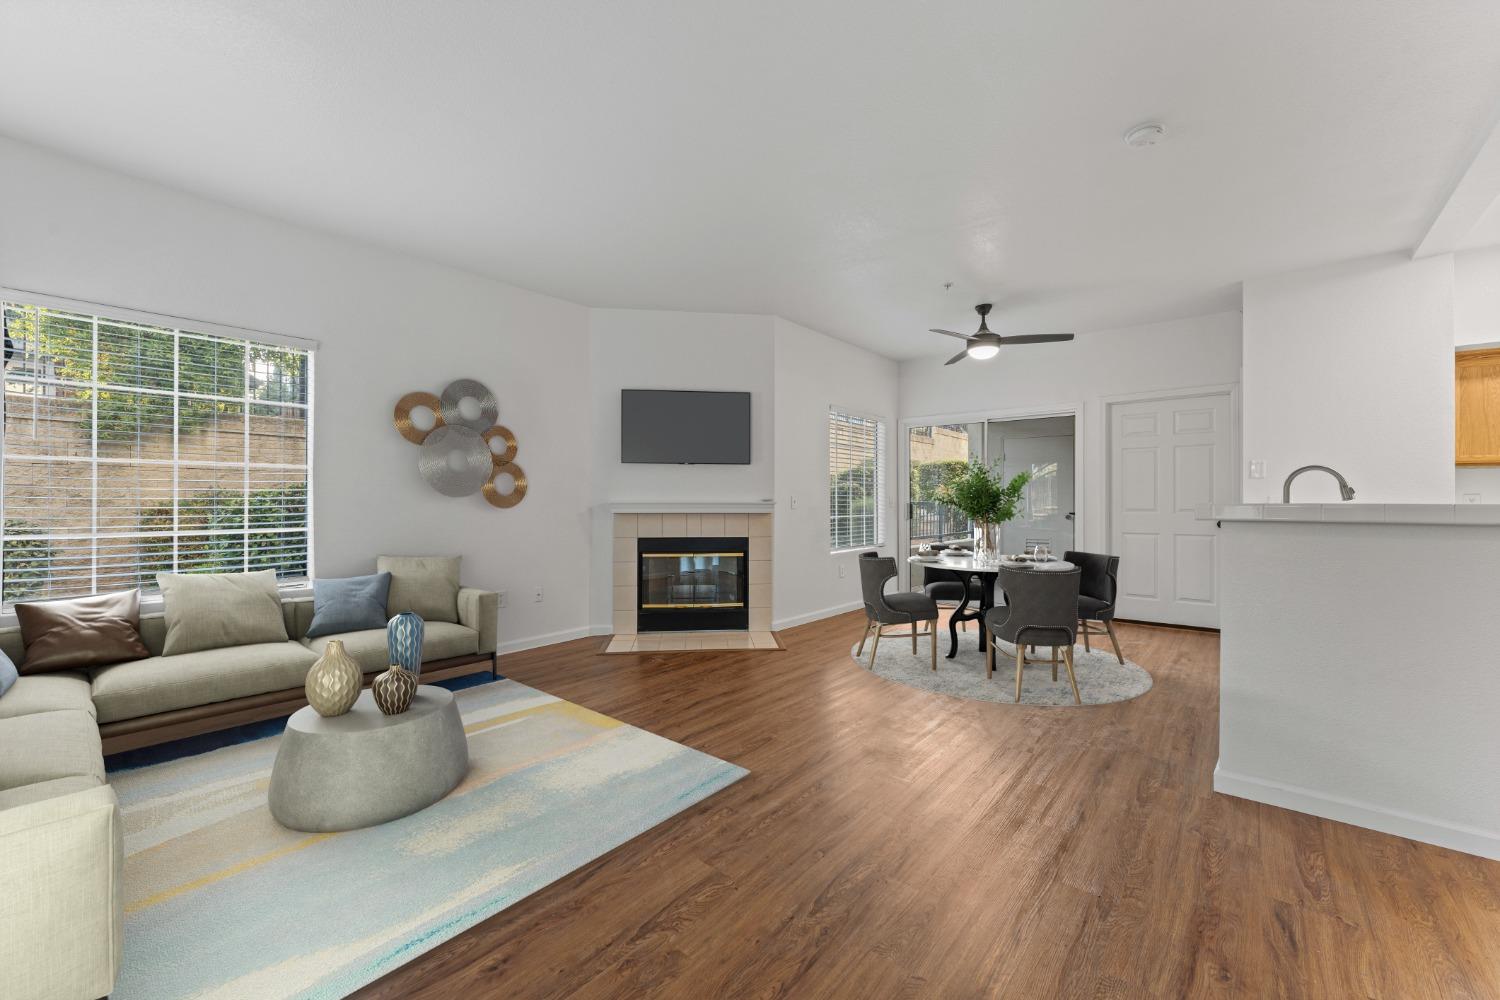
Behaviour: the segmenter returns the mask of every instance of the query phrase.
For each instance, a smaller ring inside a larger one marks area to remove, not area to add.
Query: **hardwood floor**
[[[848,615],[780,633],[789,651],[597,655],[599,639],[584,640],[501,658],[507,676],[749,768],[751,776],[426,955],[359,994],[366,997],[848,997],[1181,998],[1498,998],[1500,990],[1500,864],[1211,792],[1217,737],[1218,643],[1213,633],[1121,626],[1125,653],[1154,673],[1155,689],[1134,702],[1083,709],[1035,708],[959,701],[886,682],[856,666],[847,653],[862,629],[861,616]]]

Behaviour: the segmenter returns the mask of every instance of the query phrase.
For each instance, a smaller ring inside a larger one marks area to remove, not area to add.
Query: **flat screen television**
[[[623,389],[621,393],[621,462],[629,464],[749,464],[751,460],[751,398],[748,392]]]

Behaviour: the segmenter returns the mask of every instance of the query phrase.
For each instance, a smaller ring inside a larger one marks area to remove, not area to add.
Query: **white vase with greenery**
[[[1024,490],[1031,477],[1030,472],[1021,472],[1006,482],[998,470],[986,466],[977,459],[971,459],[966,467],[937,491],[937,500],[960,511],[974,523],[975,559],[982,562],[993,562],[1000,554],[1001,525],[1016,517],[1024,496]]]

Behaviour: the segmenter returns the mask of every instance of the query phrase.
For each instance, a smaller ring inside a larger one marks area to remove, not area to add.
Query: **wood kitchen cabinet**
[[[1500,348],[1459,352],[1456,356],[1456,464],[1461,465],[1500,465]]]

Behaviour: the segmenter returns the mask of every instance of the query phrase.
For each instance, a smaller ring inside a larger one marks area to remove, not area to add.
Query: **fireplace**
[[[653,537],[637,539],[637,631],[643,632],[714,630],[745,630],[749,624],[749,538],[743,537]]]

